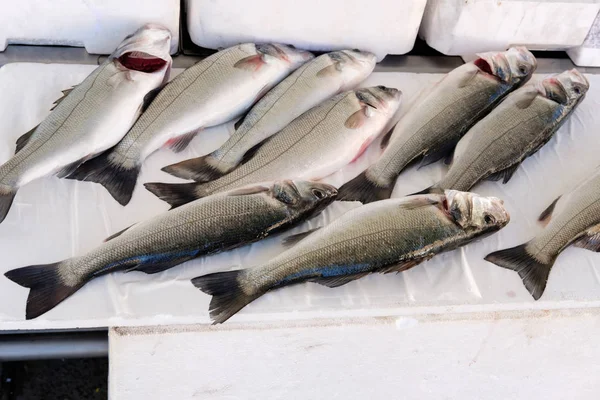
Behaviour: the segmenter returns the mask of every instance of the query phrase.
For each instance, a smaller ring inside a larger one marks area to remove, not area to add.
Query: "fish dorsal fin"
[[[587,230],[584,235],[574,241],[573,245],[577,247],[586,249],[590,250],[594,252],[600,252],[600,224]]]
[[[268,187],[267,187],[259,185],[255,186],[252,186],[235,189],[227,193],[228,196],[239,196],[248,195],[267,192],[270,190]]]
[[[561,197],[562,196],[559,196],[542,212],[538,218],[538,221],[544,225],[545,226],[550,222],[552,215],[557,203]]]
[[[493,181],[497,181],[502,180],[502,183],[505,184],[510,180],[514,173],[518,168],[520,164],[521,163],[517,163],[507,168],[500,171],[494,173],[485,178],[487,179],[485,180]]]
[[[37,129],[39,125],[36,125],[35,127],[18,138],[16,142],[16,147],[15,154],[19,152],[28,143],[36,129]]]
[[[133,224],[107,237],[104,241],[105,242],[107,242],[119,236],[132,227],[135,224]]]
[[[63,95],[53,103],[53,105],[50,109],[50,111],[53,111],[70,93],[76,86],[71,87],[71,88],[63,90],[62,93]]]
[[[317,227],[317,228],[312,229],[300,233],[294,234],[288,236],[282,240],[282,244],[286,247],[290,247],[295,245],[302,240],[314,232],[320,229],[321,229],[321,227]]]
[[[144,96],[142,106],[140,112],[145,112],[152,102],[164,87],[164,85],[159,87],[158,87],[150,91]]]
[[[330,277],[322,277],[312,278],[308,281],[332,288],[338,287],[346,284],[350,282],[361,278],[369,274],[369,272],[360,273],[345,275]]]
[[[171,149],[175,152],[178,153],[184,150],[190,143],[196,135],[201,129],[195,130],[168,140],[165,145]]]

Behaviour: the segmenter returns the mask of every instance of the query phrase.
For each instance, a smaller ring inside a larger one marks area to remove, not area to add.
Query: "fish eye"
[[[352,50],[355,52],[360,52],[360,50],[355,48],[355,49]]]
[[[573,89],[573,90],[577,96],[578,95],[581,94],[581,91],[579,87],[575,86]]]
[[[524,66],[520,66],[519,68],[519,72],[522,74],[526,74],[527,72],[527,68]]]
[[[324,198],[325,196],[325,195],[321,190],[317,189],[312,189],[312,192],[319,200]]]
[[[383,90],[387,90],[387,88],[385,87],[386,86],[381,85],[377,86],[378,89]]]
[[[487,213],[484,217],[484,222],[487,224],[491,224],[495,223],[495,218],[492,216],[488,214]]]

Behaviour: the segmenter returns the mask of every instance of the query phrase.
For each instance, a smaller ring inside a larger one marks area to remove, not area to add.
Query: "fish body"
[[[250,110],[234,133],[220,148],[208,155],[184,161],[163,168],[164,171],[181,178],[204,182],[216,179],[234,169],[240,164],[250,150],[282,129],[301,114],[336,94],[352,89],[367,77],[375,67],[376,59],[375,54],[351,50],[343,50],[322,55],[303,65],[269,92]]]
[[[468,190],[483,179],[508,181],[523,160],[536,152],[549,140],[582,100],[589,87],[587,79],[574,69],[545,79],[538,83],[531,83],[509,95],[495,110],[478,123],[461,139],[456,148],[452,165],[444,178],[433,187],[438,189]]]
[[[296,245],[265,264],[248,269],[206,275],[193,279],[192,283],[201,290],[213,296],[210,306],[210,314],[215,323],[222,323],[250,302],[271,290],[292,284],[310,281],[330,287],[337,287],[371,273],[401,272],[442,252],[457,248],[476,238],[493,233],[506,225],[510,219],[499,199],[482,197],[475,194],[447,190],[444,194],[433,194],[386,200],[351,210],[330,224],[307,236]]]
[[[313,57],[312,53],[277,44],[261,44],[245,43],[220,51],[187,69],[164,87],[118,145],[98,158],[81,166],[70,178],[101,183],[120,204],[125,205],[130,201],[142,163],[150,154],[165,145],[176,151],[183,151],[199,130],[221,124],[239,117],[270,89],[298,67]]]
[[[145,184],[146,188],[163,200],[176,207],[192,200],[230,189],[255,183],[280,179],[321,179],[335,172],[356,159],[383,130],[398,108],[400,100],[400,92],[396,89],[380,86],[342,93],[324,102],[300,116],[261,147],[249,161],[223,177],[207,183],[187,183],[181,184],[149,183]]]
[[[0,222],[6,217],[18,188],[36,179],[55,174],[61,177],[67,176],[82,163],[118,143],[139,116],[147,95],[161,86],[168,78],[172,62],[169,52],[171,33],[165,28],[149,23],[126,38],[112,54],[82,82],[72,89],[64,91],[65,95],[51,112],[36,128],[19,138],[15,155],[0,167]]]
[[[450,72],[428,92],[420,96],[397,124],[381,157],[364,172],[340,188],[339,200],[369,202],[390,197],[399,174],[412,161],[422,157],[421,166],[429,164],[447,156],[465,133],[478,121],[490,112],[505,96],[528,80],[537,66],[537,62],[531,53],[523,48],[512,48],[507,51],[481,54],[477,60],[463,65]]]
[[[298,224],[318,213],[334,200],[337,192],[333,186],[319,183],[299,181],[282,181],[267,186],[261,185],[206,198],[140,223],[112,236],[103,244],[86,254],[53,264],[30,266],[8,271],[5,275],[16,283],[31,289],[28,297],[26,319],[34,318],[50,310],[93,278],[108,273],[118,271],[142,271],[148,273],[160,272],[197,257],[228,250],[254,242]]]

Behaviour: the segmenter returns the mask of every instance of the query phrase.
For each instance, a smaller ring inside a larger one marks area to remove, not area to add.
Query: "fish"
[[[303,282],[313,282],[332,288],[338,287],[372,273],[385,273],[405,271],[440,253],[452,250],[498,231],[509,222],[510,217],[501,200],[493,197],[483,197],[476,194],[450,190],[440,194],[431,194],[384,200],[359,207],[347,212],[330,224],[306,236],[295,245],[266,263],[251,268],[210,274],[192,279],[192,284],[212,297],[209,308],[210,316],[214,323],[223,323],[248,304],[271,290]]]
[[[223,177],[207,183],[183,183],[179,184],[159,183],[146,183],[144,187],[174,208],[193,200],[218,192],[258,182],[282,179],[298,179],[319,180],[335,172],[358,158],[375,138],[380,135],[399,107],[401,94],[398,89],[379,86],[341,93],[313,108],[296,119],[261,147],[249,161]]]
[[[474,126],[460,141],[456,147],[452,164],[449,170],[442,180],[425,191],[451,189],[467,191],[484,179],[507,183],[524,159],[534,154],[548,142],[581,102],[589,88],[589,82],[579,71],[573,69],[546,78],[541,81],[528,84],[511,94],[487,116]]]
[[[242,188],[202,199],[136,224],[111,236],[102,244],[86,254],[55,263],[29,266],[11,270],[4,274],[7,278],[20,285],[30,289],[26,307],[26,319],[33,319],[52,309],[96,277],[118,271],[140,271],[150,274],[161,272],[192,259],[233,249],[249,244],[283,231],[317,215],[335,199],[337,192],[335,187],[323,183],[286,180]]]
[[[131,200],[143,161],[163,145],[177,152],[183,151],[199,131],[237,119],[268,91],[293,71],[314,57],[312,53],[281,44],[263,44],[245,43],[219,51],[182,72],[163,88],[136,123],[115,147],[78,168],[69,178],[98,183],[105,187],[114,199],[125,207]]]
[[[371,53],[354,50],[341,50],[322,55],[303,65],[269,92],[250,110],[232,136],[218,149],[208,155],[183,161],[163,168],[162,170],[174,176],[199,182],[206,182],[219,178],[237,167],[242,161],[250,158],[260,144],[282,129],[301,114],[329,98],[337,94],[354,88],[371,74],[376,64],[376,56]]]
[[[571,245],[596,252],[600,252],[600,173],[596,172],[572,191],[557,198],[550,205],[539,217],[539,221],[546,224],[545,228],[528,242],[511,248],[494,252],[487,255],[485,260],[505,268],[516,271],[522,279],[524,285],[535,300],[539,299],[544,293],[551,270],[558,257],[565,249]]]
[[[30,182],[43,177],[54,175],[62,178],[73,172],[80,164],[112,147],[122,139],[159,88],[168,80],[172,62],[170,54],[171,34],[168,29],[156,24],[146,24],[123,40],[114,52],[84,80],[74,87],[63,91],[63,97],[55,102],[55,106],[47,117],[39,124],[17,140],[15,155],[0,166],[0,223],[6,218],[18,189]]]
[[[462,136],[477,122],[486,115],[508,94],[528,81],[537,67],[537,59],[524,47],[516,47],[504,52],[492,52],[479,54],[477,59],[453,70],[433,87],[421,94],[405,114],[401,117],[391,135],[382,141],[382,145],[385,149],[377,161],[356,177],[340,187],[338,200],[368,203],[390,197],[399,174],[412,162],[421,158],[420,167],[433,163],[448,156]]]

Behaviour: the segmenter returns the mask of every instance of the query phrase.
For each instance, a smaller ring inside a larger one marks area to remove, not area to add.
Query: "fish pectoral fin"
[[[316,283],[331,288],[342,286],[350,282],[361,278],[369,274],[369,272],[360,273],[330,277],[317,277],[309,279],[308,281]]]
[[[234,65],[235,68],[246,70],[253,72],[258,71],[265,63],[262,55],[258,54],[256,55],[250,56],[237,61]]]
[[[107,237],[104,241],[105,242],[107,242],[119,236],[136,224],[133,224],[129,226]]]
[[[514,104],[520,109],[525,109],[529,107],[533,102],[539,93],[533,86],[530,90],[523,90],[519,92],[518,97],[514,100],[515,102]]]
[[[319,227],[312,229],[300,233],[294,234],[288,236],[282,240],[282,244],[286,247],[290,247],[295,245],[302,240],[314,232],[320,229],[322,227]]]
[[[366,107],[367,106],[365,106],[351,115],[352,116],[348,117],[344,124],[346,128],[351,129],[357,129],[364,125],[364,124],[369,117],[367,115],[365,111]]]
[[[500,171],[498,171],[486,177],[486,180],[493,181],[497,181],[502,180],[502,183],[505,184],[509,181],[514,173],[518,168],[520,164],[521,163],[517,163],[507,168]]]
[[[178,153],[184,150],[188,146],[195,136],[202,128],[184,134],[171,139],[167,141],[165,145],[175,152]]]
[[[400,208],[410,210],[417,209],[423,207],[434,205],[441,205],[443,200],[438,198],[437,194],[430,196],[424,194],[416,196],[412,197],[408,197],[398,205]]]
[[[457,86],[458,88],[462,88],[468,85],[475,77],[478,73],[479,69],[474,68],[466,71],[464,73],[460,80],[458,80]]]
[[[341,66],[339,62],[334,62],[333,64],[326,67],[317,72],[316,76],[320,78],[326,78],[339,75],[339,74],[341,70]]]
[[[140,111],[140,113],[142,113],[147,110],[147,109],[150,105],[152,102],[164,87],[164,85],[162,85],[150,91],[144,96],[142,105]]]
[[[392,136],[393,133],[396,126],[395,124],[382,138],[382,139],[380,143],[380,147],[381,149],[385,149],[388,145]]]
[[[453,153],[453,150],[456,143],[452,142],[453,143],[446,143],[443,147],[435,149],[430,149],[426,151],[421,160],[417,169],[418,169],[436,162],[442,159],[446,159],[450,155]]]
[[[255,185],[257,186],[242,187],[244,188],[235,189],[227,193],[228,196],[239,196],[255,194],[266,192],[270,190],[268,187],[260,185]]]
[[[56,174],[57,177],[62,179],[63,178],[67,177],[73,173],[86,161],[91,157],[87,156],[68,165],[59,170]]]
[[[28,143],[36,129],[38,128],[39,124],[18,138],[16,142],[16,147],[15,154],[17,153]]]
[[[600,252],[600,224],[587,230],[584,235],[574,241],[573,244],[576,248],[577,247],[590,250],[594,252]]]
[[[552,214],[559,200],[562,196],[559,196],[542,212],[538,218],[538,221],[543,224],[542,225],[546,226],[550,221],[552,216]]]
[[[63,95],[54,102],[52,108],[51,106],[50,111],[53,111],[70,93],[76,86],[71,87],[71,88],[63,90],[62,93]]]

